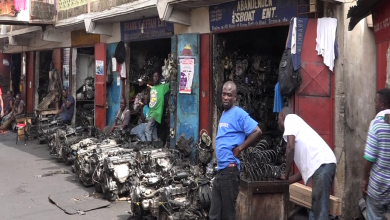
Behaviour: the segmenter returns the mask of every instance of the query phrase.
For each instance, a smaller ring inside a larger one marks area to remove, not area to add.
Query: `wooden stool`
[[[26,144],[26,130],[25,132],[26,124],[24,123],[18,123],[16,127],[17,127],[17,131],[16,144],[18,144],[19,137],[23,136],[25,141],[25,146]]]

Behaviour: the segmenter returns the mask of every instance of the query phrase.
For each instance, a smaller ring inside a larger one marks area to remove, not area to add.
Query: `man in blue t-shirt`
[[[252,119],[249,114],[239,107],[234,105],[237,93],[236,85],[231,81],[229,81],[224,84],[222,94],[222,102],[224,110],[220,120],[216,141],[216,151],[218,171],[213,182],[211,206],[209,216],[211,220],[232,220],[236,219],[236,200],[238,195],[240,176],[240,161],[238,157],[241,151],[245,150],[249,146],[253,144],[258,140],[262,133],[257,122]]]
[[[64,123],[70,123],[73,117],[74,111],[74,107],[75,101],[73,97],[74,96],[69,95],[66,89],[63,89],[62,91],[63,99],[63,103],[60,110],[59,110],[55,116],[56,119],[58,115],[59,115]]]

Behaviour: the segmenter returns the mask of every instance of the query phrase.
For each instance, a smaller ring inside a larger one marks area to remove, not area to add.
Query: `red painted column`
[[[32,113],[34,110],[34,106],[35,82],[34,76],[35,64],[35,52],[31,51],[29,52],[27,52],[26,57],[27,64],[26,65],[26,88],[27,94],[26,101],[27,113]]]
[[[386,78],[387,60],[387,56],[386,56],[389,45],[389,41],[387,40],[383,42],[378,44],[377,45],[377,87],[377,91],[385,87],[386,82]]]
[[[203,130],[207,131],[208,135],[211,136],[212,132],[212,105],[210,104],[211,100],[212,85],[211,76],[210,66],[211,66],[210,62],[211,48],[211,34],[201,34],[200,37],[200,86],[199,91],[200,89],[199,106],[199,128],[200,132]]]
[[[99,43],[95,44],[95,61],[103,64],[102,73],[104,74],[100,75],[97,75],[95,71],[95,76],[95,126],[101,128],[99,129],[103,129],[106,125],[106,97],[107,93],[106,84],[106,44],[104,43]],[[98,66],[96,66],[97,70]]]

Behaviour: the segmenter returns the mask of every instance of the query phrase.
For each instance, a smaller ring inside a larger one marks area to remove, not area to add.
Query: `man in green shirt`
[[[166,93],[170,91],[170,85],[168,84],[160,84],[160,74],[156,71],[153,76],[153,85],[150,90],[149,115],[149,119],[147,123],[145,132],[146,134],[146,140],[149,141],[153,141],[152,139],[152,135],[154,130],[157,125],[157,123],[161,124],[162,114],[163,116],[164,102],[164,97]]]

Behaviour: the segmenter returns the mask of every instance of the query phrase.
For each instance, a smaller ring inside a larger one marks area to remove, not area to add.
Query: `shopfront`
[[[153,80],[153,75],[156,71],[163,75],[161,81],[170,81],[172,76],[166,72],[162,72],[165,62],[171,58],[171,56],[176,57],[176,53],[172,50],[177,47],[175,37],[173,37],[174,32],[174,28],[172,23],[162,21],[157,17],[152,17],[143,19],[121,22],[121,40],[126,43],[130,47],[129,58],[129,78],[125,80],[130,84],[130,108],[132,113],[131,120],[132,126],[136,126],[140,120],[141,109],[139,102],[143,101],[143,92],[148,93],[149,89],[146,84],[140,84],[139,79],[142,78],[151,81]],[[158,137],[165,143],[169,141],[170,118],[171,119],[170,111],[172,103],[168,102],[171,95],[175,88],[170,84],[171,90],[165,95],[163,117],[160,124],[158,126]]]
[[[298,17],[297,33],[302,35],[297,37],[297,50],[301,52],[301,66],[300,70],[302,82],[291,97],[283,97],[283,106],[289,106],[301,117],[319,133],[332,149],[334,148],[333,118],[334,74],[323,63],[323,58],[317,55],[315,48],[316,42],[317,19],[315,19],[316,13],[297,14],[297,1],[289,1],[276,0],[272,1],[264,1],[264,5],[256,4],[249,4],[245,1],[235,1],[209,7],[210,19],[210,30],[213,36],[213,68],[214,106],[213,137],[216,135],[218,122],[223,110],[221,100],[222,87],[224,82],[231,80],[236,83],[238,92],[236,105],[247,111],[253,119],[257,120],[263,133],[263,138],[268,144],[268,149],[274,149],[280,142],[282,135],[277,126],[278,113],[274,112],[275,86],[278,81],[279,65],[289,37],[290,24],[291,18]],[[304,22],[308,24],[301,26],[299,22]]]
[[[69,90],[76,100],[76,107],[75,116],[73,119],[76,126],[84,126],[95,125],[102,129],[106,126],[106,109],[107,105],[106,100],[106,96],[107,92],[106,87],[106,44],[100,42],[100,35],[96,34],[90,34],[83,30],[71,31],[71,44],[72,48],[69,53],[70,57],[70,64],[63,67],[65,72],[69,71],[66,84],[68,84]]]

